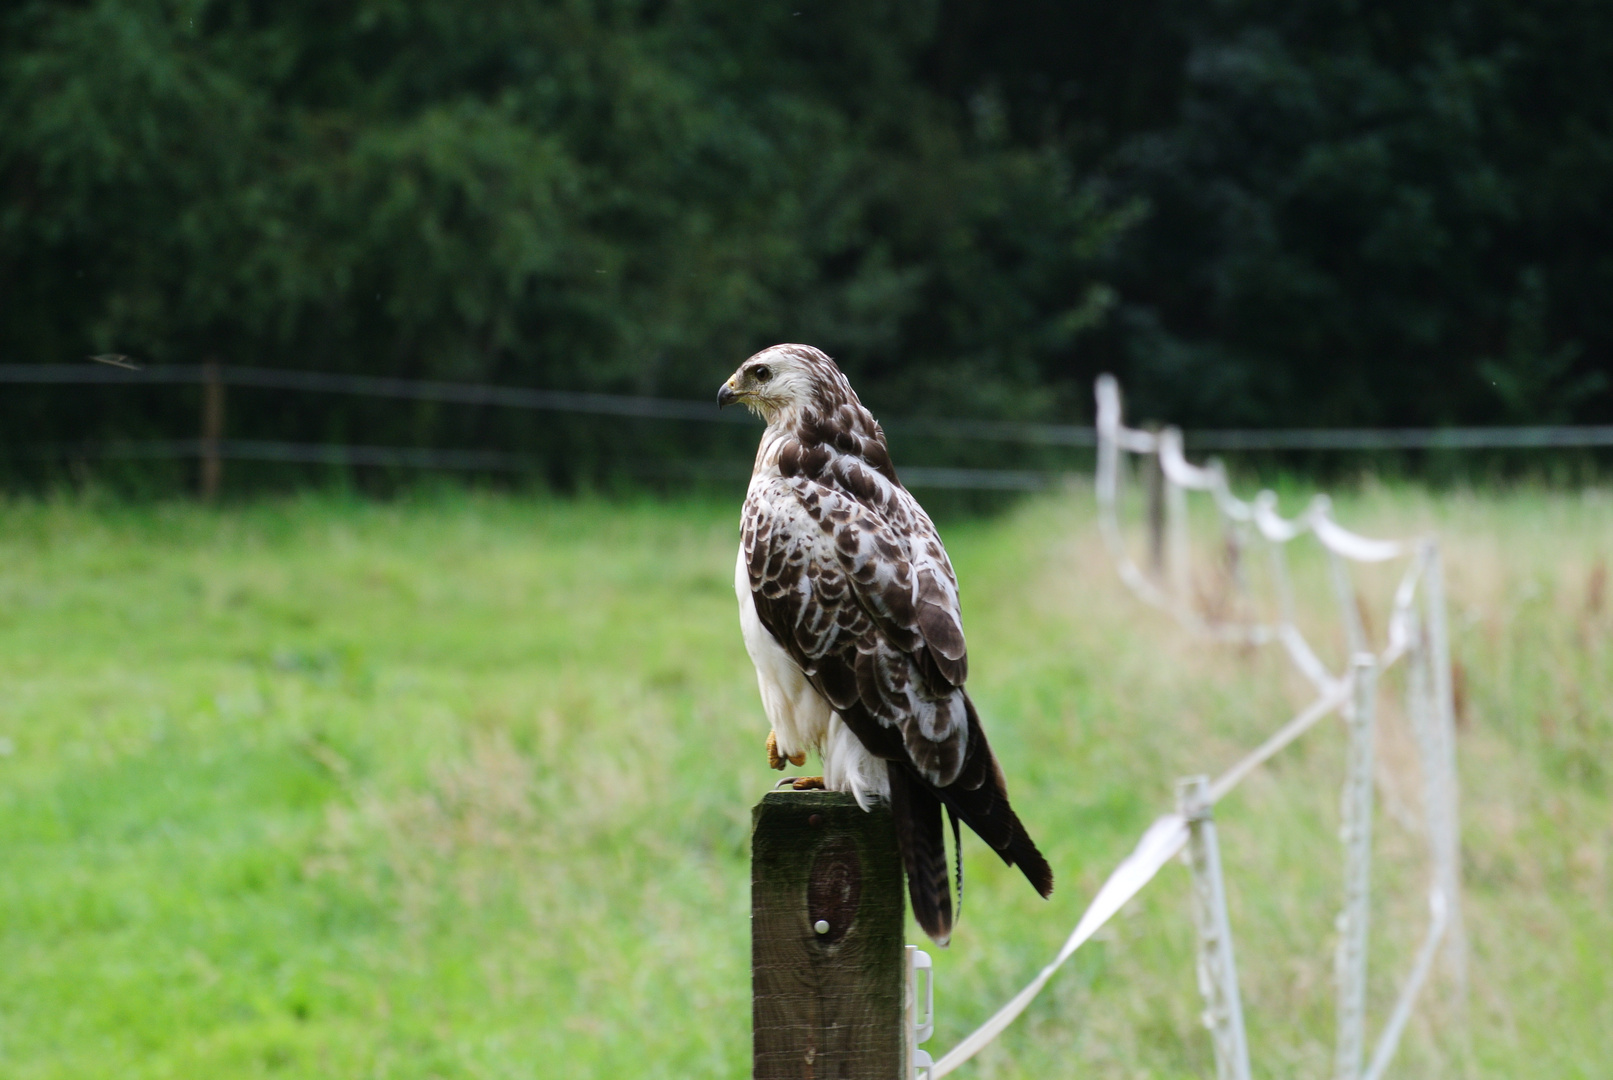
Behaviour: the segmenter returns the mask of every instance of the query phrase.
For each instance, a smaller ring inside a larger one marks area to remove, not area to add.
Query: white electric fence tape
[[[1187,823],[1181,815],[1173,813],[1161,817],[1146,831],[1132,854],[1116,868],[1091,902],[1059,953],[1038,974],[1033,980],[984,1024],[935,1063],[931,1076],[938,1078],[946,1075],[978,1053],[1019,1016],[1067,959],[1148,883],[1166,863],[1180,853],[1188,838]]]
[[[1328,497],[1317,495],[1302,514],[1290,521],[1277,514],[1275,494],[1266,490],[1249,503],[1233,495],[1219,460],[1198,467],[1184,460],[1180,430],[1167,427],[1156,434],[1123,426],[1118,384],[1105,375],[1097,383],[1097,493],[1101,531],[1123,581],[1145,601],[1170,613],[1188,630],[1221,641],[1251,644],[1278,642],[1319,694],[1312,703],[1208,786],[1206,812],[1260,766],[1329,714],[1342,709],[1348,717],[1370,707],[1377,674],[1410,653],[1407,708],[1422,763],[1424,818],[1434,869],[1428,897],[1431,922],[1365,1071],[1357,1063],[1342,1066],[1347,1080],[1381,1080],[1443,941],[1459,991],[1464,977],[1460,922],[1453,714],[1439,551],[1431,539],[1416,544],[1363,537],[1334,522]],[[1268,545],[1280,619],[1277,623],[1209,621],[1187,602],[1185,491],[1211,493],[1229,543],[1241,544],[1250,526]],[[1101,888],[1056,956],[1008,1003],[932,1066],[930,1077],[942,1078],[973,1057],[1018,1017],[1064,963],[1188,844],[1191,826],[1179,812],[1158,818]],[[1309,533],[1326,549],[1353,665],[1335,677],[1298,630],[1282,546]],[[1168,592],[1132,561],[1119,526],[1118,508],[1122,453],[1153,455],[1163,476]],[[1375,563],[1413,555],[1396,589],[1383,652],[1370,651],[1345,561]],[[1359,1000],[1364,957],[1341,968],[1341,1045],[1344,1058],[1356,1053],[1364,1017]],[[1357,852],[1358,878],[1342,919],[1365,927],[1365,856]],[[1367,741],[1347,786],[1371,785],[1371,741]],[[1354,700],[1361,679],[1365,703]]]

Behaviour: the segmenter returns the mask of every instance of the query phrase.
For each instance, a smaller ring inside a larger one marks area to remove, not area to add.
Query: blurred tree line
[[[359,0],[108,0],[74,3],[11,0],[0,22],[0,362],[78,362],[86,352],[121,351],[148,363],[232,363],[703,398],[749,352],[778,340],[812,341],[838,357],[875,408],[887,413],[1085,420],[1095,372],[1117,370],[1141,411],[1200,426],[1610,420],[1613,416],[1613,6],[1580,0],[1214,2],[726,0]],[[231,398],[232,435],[502,445],[558,457],[622,443],[624,427],[588,419],[266,394]],[[172,390],[9,389],[0,408],[5,440],[193,433],[195,404]],[[697,434],[634,435],[639,452],[692,453]]]

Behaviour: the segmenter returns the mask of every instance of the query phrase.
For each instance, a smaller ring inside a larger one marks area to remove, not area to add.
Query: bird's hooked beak
[[[719,388],[716,399],[719,408],[724,407],[737,401],[739,397],[733,386],[733,381],[732,377]]]

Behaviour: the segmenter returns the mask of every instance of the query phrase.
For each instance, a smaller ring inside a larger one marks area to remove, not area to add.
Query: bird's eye
[[[752,376],[759,382],[766,382],[770,380],[772,374],[769,367],[763,365],[752,368]]]

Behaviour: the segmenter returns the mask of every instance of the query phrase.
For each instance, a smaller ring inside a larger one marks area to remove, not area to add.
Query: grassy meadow
[[[738,1078],[749,1075],[748,832],[750,805],[775,781],[764,760],[765,721],[737,627],[732,582],[738,498],[621,502],[440,493],[380,503],[317,496],[211,508],[71,499],[0,504],[0,1077]],[[1413,1019],[1392,1075],[1412,1077],[1606,1076],[1613,1004],[1613,602],[1606,579],[1613,540],[1613,492],[1450,494],[1368,484],[1336,501],[1338,519],[1373,536],[1437,530],[1446,547],[1453,638],[1461,670],[1460,748],[1471,989],[1464,1007],[1439,983]],[[1098,539],[1090,490],[1080,489],[998,515],[940,523],[961,580],[974,692],[1024,817],[1060,877],[1050,902],[968,839],[969,904],[951,948],[937,951],[937,1056],[997,1007],[1057,949],[1089,898],[1188,772],[1218,772],[1305,702],[1304,688],[1275,651],[1229,649],[1195,640],[1124,591]],[[1231,795],[1218,813],[1256,1076],[1330,1075],[1342,729],[1330,720]],[[1019,1022],[959,1077],[1206,1077],[1214,1066],[1199,1016],[1185,870],[1173,866],[1069,964]],[[1400,676],[1386,677],[1374,895],[1373,1032],[1423,926],[1415,773],[1395,699]],[[1297,555],[1307,615],[1321,639],[1331,624],[1317,558]],[[1361,577],[1367,621],[1380,636],[1394,580],[1390,572]]]

